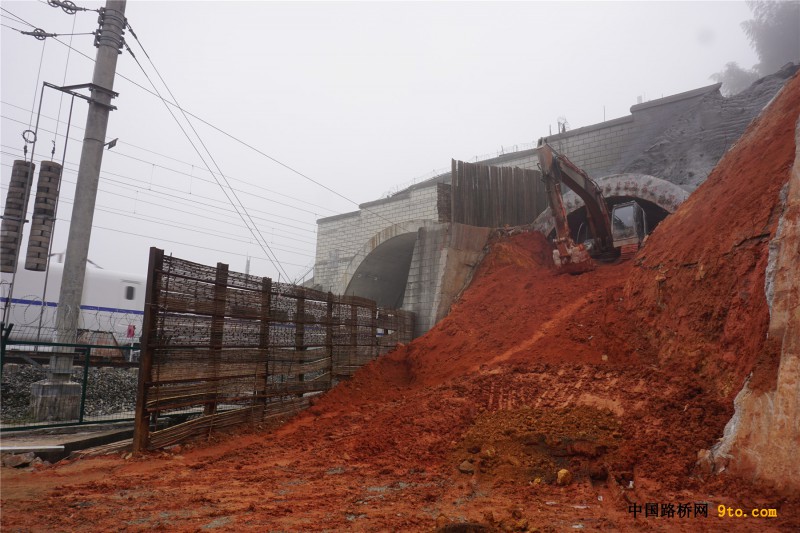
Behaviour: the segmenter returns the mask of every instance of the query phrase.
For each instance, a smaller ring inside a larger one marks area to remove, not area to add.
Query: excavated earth
[[[540,233],[527,233],[493,241],[470,286],[448,315],[430,333],[370,364],[280,428],[254,428],[140,456],[101,456],[28,471],[2,469],[2,526],[5,531],[142,530],[198,531],[203,529],[267,531],[329,530],[560,531],[571,529],[702,531],[787,531],[800,529],[800,498],[749,478],[709,472],[697,464],[698,453],[716,443],[733,412],[732,400],[752,371],[752,387],[772,387],[777,369],[777,348],[765,341],[769,313],[764,291],[768,246],[781,211],[780,194],[794,159],[794,128],[800,108],[800,78],[794,77],[678,212],[663,221],[633,261],[600,267],[580,276],[559,275],[552,269],[550,245]],[[645,503],[690,505],[691,516],[645,517]],[[777,518],[718,517],[718,507],[777,509]],[[707,504],[708,517],[694,516],[695,504]],[[642,506],[637,517],[630,512],[631,506]]]

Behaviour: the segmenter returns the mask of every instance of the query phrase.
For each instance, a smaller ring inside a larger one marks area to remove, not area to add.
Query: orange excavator
[[[610,214],[600,188],[585,172],[546,143],[538,148],[539,163],[555,225],[556,237],[553,259],[560,272],[578,274],[594,269],[595,265],[593,258],[606,261],[629,256],[639,248],[647,232],[647,224],[644,212],[640,205],[634,201],[618,204],[613,207]],[[585,203],[589,228],[592,238],[584,243],[575,243],[571,235],[566,210],[563,203],[561,187],[562,183],[576,193]]]

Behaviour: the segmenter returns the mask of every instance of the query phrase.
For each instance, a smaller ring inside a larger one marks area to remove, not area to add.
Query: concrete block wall
[[[658,136],[668,128],[674,118],[696,106],[705,95],[719,92],[720,83],[632,106],[631,115],[624,117],[550,136],[540,139],[539,144],[546,142],[587,172],[594,179],[608,175],[622,173],[633,160],[651,146]],[[668,180],[671,176],[658,176]]]
[[[435,324],[449,313],[450,306],[463,289],[470,278],[479,262],[492,229],[477,227],[454,223],[446,223],[426,226],[419,229],[408,277],[403,308],[415,313],[414,337],[420,336],[430,330]]]
[[[586,171],[590,176],[595,177],[608,173],[620,165],[621,160],[624,149],[636,135],[636,126],[634,117],[628,116],[623,118],[583,128],[547,138],[547,142],[560,153],[564,154],[574,163]]]
[[[365,248],[369,248],[370,240],[383,230],[394,225],[415,221],[425,221],[438,222],[436,182],[425,186],[408,189],[388,198],[361,204],[359,210],[318,220],[317,248],[315,261],[314,284],[323,290],[343,295],[348,280],[344,279],[347,268],[354,257]]]

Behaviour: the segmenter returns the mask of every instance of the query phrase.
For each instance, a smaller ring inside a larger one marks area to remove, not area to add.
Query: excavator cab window
[[[615,248],[633,244],[638,246],[644,238],[646,233],[646,225],[644,212],[640,205],[634,201],[622,204],[618,204],[613,207],[611,219],[612,219],[612,232]]]

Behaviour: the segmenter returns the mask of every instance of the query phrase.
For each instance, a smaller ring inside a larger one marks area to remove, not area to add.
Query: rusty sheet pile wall
[[[151,252],[145,313],[134,444],[136,450],[160,448],[222,427],[263,421],[274,417],[288,415],[308,406],[308,393],[327,391],[338,381],[352,375],[358,368],[401,343],[411,342],[413,332],[413,312],[380,308],[371,300],[316,291],[259,277],[232,272],[223,263],[213,267],[164,256],[163,251],[153,248]],[[189,413],[189,421],[164,429],[150,430],[150,421],[172,413]]]
[[[514,167],[491,166],[452,160],[452,194],[451,221],[474,226],[497,228],[505,225],[516,226],[532,223],[539,214],[547,208],[547,200],[546,191],[539,171]]]

